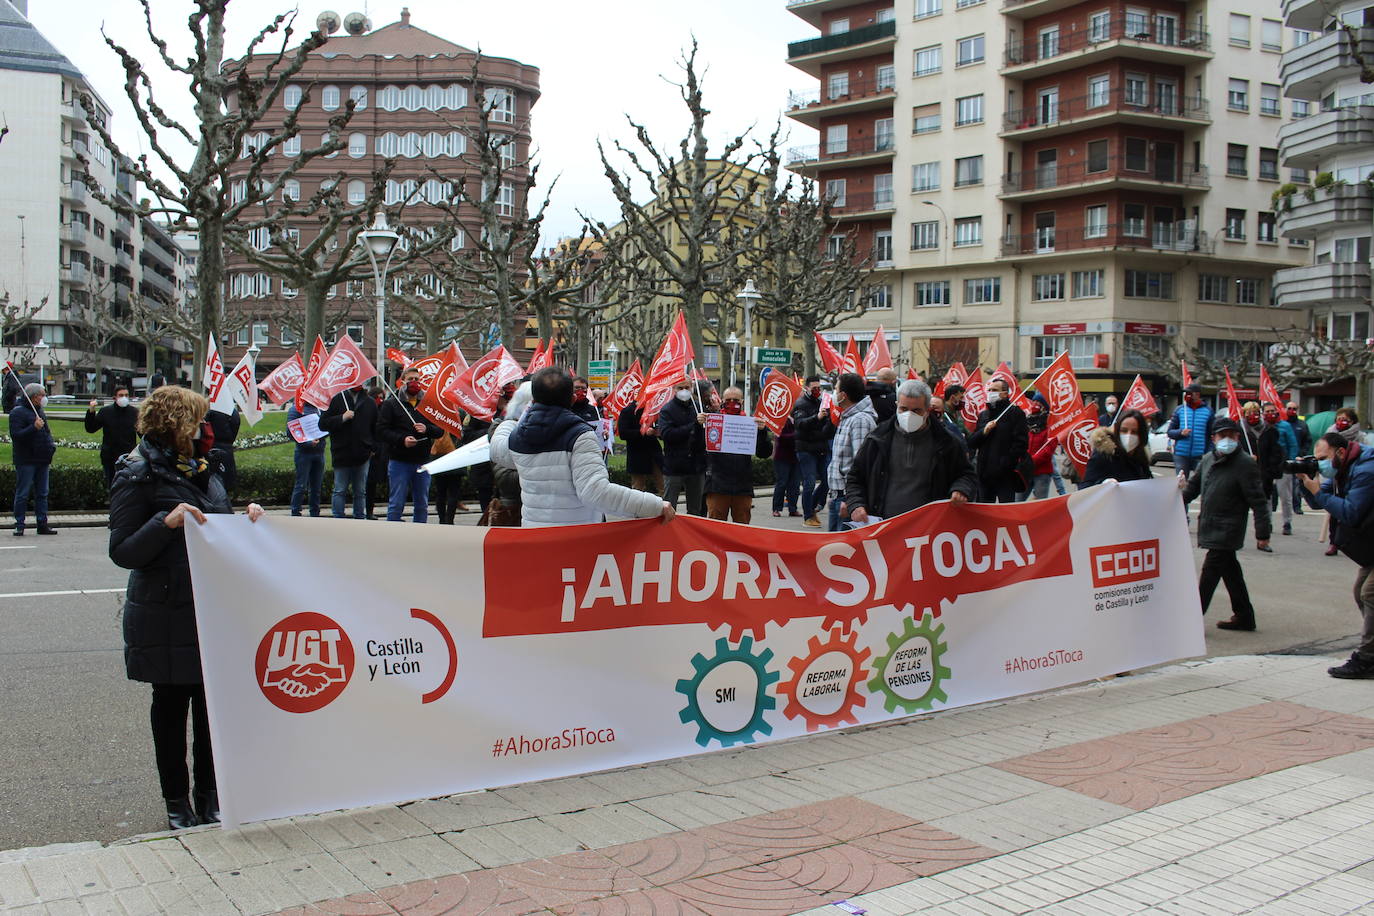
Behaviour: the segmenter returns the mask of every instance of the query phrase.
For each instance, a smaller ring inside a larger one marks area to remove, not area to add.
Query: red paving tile
[[[543,912],[547,909],[513,887],[505,886],[491,871],[476,871],[432,880],[424,880],[381,890],[377,894],[403,916],[522,916],[526,914]]]
[[[998,855],[997,851],[926,824],[917,824],[856,840],[850,845],[874,854],[902,867],[913,875],[929,875]]]
[[[791,883],[834,899],[874,891],[912,880],[912,872],[887,858],[850,844],[841,844],[782,859],[760,866]]]
[[[561,916],[715,916],[714,912],[700,909],[668,890],[661,888],[651,888],[622,895],[560,907],[552,909]]]
[[[517,890],[532,900],[546,907],[574,904],[616,894],[645,889],[651,885],[647,880],[598,852],[587,851],[567,854],[553,858],[536,860],[495,869],[492,873],[507,887]]]
[[[365,893],[348,896],[283,910],[276,916],[395,916],[396,910],[375,893]]]
[[[715,916],[734,916],[738,914],[790,914],[814,908],[828,902],[826,898],[797,884],[766,866],[749,867],[692,879],[668,886],[666,890]]]
[[[751,863],[712,843],[695,831],[687,831],[599,850],[602,855],[643,878],[651,885],[660,886],[704,875],[741,868]]]

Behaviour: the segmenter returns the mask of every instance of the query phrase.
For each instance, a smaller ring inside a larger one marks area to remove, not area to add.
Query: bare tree
[[[0,343],[7,347],[12,346],[13,335],[29,326],[42,309],[46,307],[47,301],[46,297],[36,303],[32,303],[27,300],[14,301],[8,292],[0,293]]]

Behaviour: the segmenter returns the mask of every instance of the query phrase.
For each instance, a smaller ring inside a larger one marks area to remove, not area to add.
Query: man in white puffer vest
[[[507,411],[507,416],[491,437],[490,454],[493,463],[519,471],[522,499],[522,527],[542,527],[598,523],[605,519],[662,517],[666,521],[675,517],[673,507],[653,493],[638,491],[610,482],[597,430],[571,411],[574,378],[561,368],[542,368],[514,394]]]

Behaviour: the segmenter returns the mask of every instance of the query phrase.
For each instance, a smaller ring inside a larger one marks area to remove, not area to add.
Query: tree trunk
[[[807,378],[816,373],[816,361],[817,351],[814,333],[804,333],[802,334],[803,352],[803,362],[804,374],[803,378]]]
[[[314,282],[304,284],[301,291],[306,297],[303,338],[299,343],[303,351],[303,359],[307,359],[317,336],[322,336],[327,297],[329,286]]]
[[[218,344],[224,343],[220,339],[220,316],[223,300],[224,260],[223,243],[223,222],[217,215],[208,214],[199,224],[199,253],[197,267],[197,291],[199,302],[200,336],[194,343],[195,360],[193,366],[192,387],[198,391],[202,388],[207,342],[212,335]]]
[[[1369,394],[1371,375],[1365,372],[1359,372],[1355,375],[1356,393],[1356,409],[1360,417],[1369,417],[1370,399]]]
[[[580,310],[575,313],[574,324],[576,332],[575,349],[575,364],[579,372],[584,375],[588,372],[589,367],[591,327],[592,319],[585,311]]]
[[[155,363],[156,353],[156,338],[146,338],[143,340],[145,351],[145,360],[146,366],[145,377],[150,385],[152,376],[157,372]]]

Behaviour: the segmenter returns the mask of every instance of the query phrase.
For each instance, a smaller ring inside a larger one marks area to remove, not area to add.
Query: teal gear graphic
[[[902,610],[904,617],[901,631],[887,635],[888,653],[875,659],[873,665],[874,675],[866,684],[874,696],[882,696],[885,709],[890,713],[901,711],[912,713],[931,710],[936,702],[945,702],[948,698],[941,686],[942,682],[951,675],[951,671],[940,663],[947,647],[940,639],[945,629],[944,625],[932,626],[936,610],[929,607],[922,612],[919,626],[910,614],[912,606],[908,604]],[[931,682],[926,692],[920,698],[908,699],[897,694],[887,683],[886,670],[891,659],[901,647],[911,639],[918,636],[927,639],[931,647]]]
[[[780,679],[780,674],[766,668],[774,655],[771,649],[765,649],[756,655],[752,652],[754,640],[748,635],[742,637],[738,648],[731,648],[726,638],[722,637],[716,640],[714,656],[709,659],[699,652],[691,660],[696,673],[692,678],[678,680],[676,690],[687,698],[687,705],[678,713],[683,724],[697,723],[698,732],[695,741],[705,748],[713,738],[723,747],[752,742],[761,734],[770,735],[773,727],[765,720],[765,711],[776,708],[776,698],[768,694],[768,688]],[[724,732],[711,725],[699,706],[697,696],[700,685],[711,671],[727,662],[741,662],[750,666],[756,674],[757,683],[753,716],[745,726],[734,732]]]

